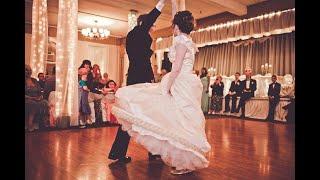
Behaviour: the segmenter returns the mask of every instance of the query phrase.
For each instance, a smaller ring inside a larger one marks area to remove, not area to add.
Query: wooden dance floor
[[[175,176],[170,174],[170,167],[166,166],[159,160],[149,162],[146,149],[132,141],[129,146],[128,155],[132,157],[132,162],[125,165],[116,164],[106,158],[115,137],[116,133],[118,127],[108,127],[84,129],[78,129],[42,132],[25,133],[25,173],[26,179],[33,180],[53,179],[56,180],[71,180],[75,179],[82,180],[111,180],[115,179],[126,180],[171,179],[194,179],[198,180],[245,179],[249,180],[266,179],[295,179],[295,125],[283,124],[246,120],[242,120],[234,118],[214,118],[207,120],[206,131],[209,142],[213,147],[209,155],[210,166],[208,168],[199,170],[187,175]]]

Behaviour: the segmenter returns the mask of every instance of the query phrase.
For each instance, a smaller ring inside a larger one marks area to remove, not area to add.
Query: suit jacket
[[[244,90],[249,90],[252,92],[249,92],[251,97],[254,97],[254,93],[256,90],[257,84],[256,80],[252,79],[250,79],[250,82],[249,89],[246,88],[246,79],[242,81],[241,82],[241,89],[243,94],[244,92]]]
[[[229,89],[230,92],[236,92],[236,95],[239,96],[240,96],[242,91],[241,86],[241,82],[242,81],[238,80],[238,84],[234,83],[236,82],[234,81],[233,80]]]
[[[269,86],[268,92],[268,96],[273,96],[277,99],[278,99],[280,98],[281,84],[277,82],[273,83],[272,82]],[[273,86],[274,83],[274,88]]]
[[[153,53],[150,47],[152,43],[152,39],[149,33],[150,28],[151,28],[158,17],[162,13],[158,9],[154,8],[147,16],[146,20],[140,25],[138,25],[127,34],[126,43],[126,51],[128,55],[129,60],[129,64],[127,81],[127,85],[133,85],[131,84],[150,82],[154,79],[154,77],[151,65],[150,59]]]

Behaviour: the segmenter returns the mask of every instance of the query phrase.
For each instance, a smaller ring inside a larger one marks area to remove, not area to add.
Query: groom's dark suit
[[[150,61],[150,57],[152,56],[153,52],[150,48],[152,43],[152,39],[149,33],[150,28],[152,27],[154,23],[161,13],[156,7],[147,15],[147,18],[143,21],[141,25],[138,25],[132,30],[127,34],[126,43],[126,49],[129,59],[129,64],[127,81],[127,85],[134,85],[132,84],[151,82],[154,78],[154,77]],[[116,138],[109,154],[109,159],[114,159],[112,160],[119,159],[125,157],[127,152],[128,146],[130,139],[130,137],[127,132],[122,130],[120,125],[117,133]]]

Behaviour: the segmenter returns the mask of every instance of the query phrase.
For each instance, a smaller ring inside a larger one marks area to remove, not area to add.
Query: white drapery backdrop
[[[99,64],[102,75],[106,72],[109,76],[109,78],[113,80],[118,84],[120,83],[120,74],[121,70],[120,59],[120,47],[115,45],[111,45],[94,43],[85,41],[78,41],[78,60],[76,64],[79,67],[84,59],[87,59],[91,61],[92,65],[95,64]]]
[[[77,59],[77,49],[78,33],[77,29],[78,9],[78,0],[59,0],[58,24],[57,29],[56,66],[56,84],[55,103],[56,101],[55,110],[55,114],[57,118],[60,118],[66,116],[70,117],[70,126],[78,125],[78,80],[76,63]]]
[[[37,78],[37,74],[41,72],[45,74],[46,66],[47,53],[48,41],[48,27],[47,6],[47,0],[33,0],[32,15],[32,32],[31,47],[30,66],[32,70],[32,76]]]

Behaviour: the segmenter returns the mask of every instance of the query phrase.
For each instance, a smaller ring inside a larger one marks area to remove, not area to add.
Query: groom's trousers
[[[111,159],[115,160],[126,156],[127,151],[129,142],[130,142],[130,138],[129,134],[125,131],[123,131],[121,125],[118,129],[116,137],[111,149],[110,153],[109,154],[109,159]]]
[[[127,132],[122,130],[122,126],[121,125],[118,129],[116,137],[109,154],[108,158],[114,160],[125,157],[127,152],[128,146],[130,141],[130,137],[128,133]],[[127,79],[127,85],[131,85],[139,83],[144,83],[146,82],[151,83],[151,79],[150,81],[146,80],[138,81],[136,79],[132,80]],[[149,157],[151,154],[152,153],[149,153]]]

